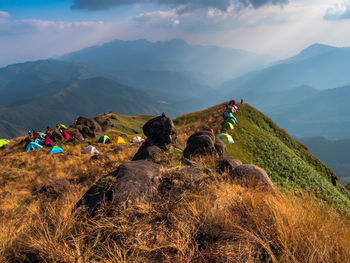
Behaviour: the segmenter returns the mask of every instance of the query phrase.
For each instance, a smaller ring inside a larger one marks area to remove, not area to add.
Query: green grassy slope
[[[350,207],[350,194],[343,186],[339,184],[335,187],[331,184],[331,178],[334,174],[331,169],[307,151],[305,146],[292,139],[284,130],[275,125],[273,121],[255,109],[248,105],[240,106],[240,108],[236,114],[239,124],[232,133],[235,143],[228,146],[228,154],[233,157],[242,160],[243,163],[252,163],[260,166],[266,170],[270,177],[280,190],[287,191],[292,190],[298,194],[302,189],[313,194],[319,199],[323,200],[335,205],[342,210],[348,210]],[[183,115],[175,119],[174,122],[180,132],[183,131],[187,133],[193,129],[200,129],[208,127],[213,128],[216,132],[220,132],[223,119],[221,115],[224,110],[224,103],[205,110]]]

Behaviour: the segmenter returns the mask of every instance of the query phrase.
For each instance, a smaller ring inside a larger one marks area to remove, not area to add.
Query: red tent
[[[47,136],[45,140],[45,145],[53,144],[54,142]]]
[[[62,131],[61,133],[65,139],[70,139],[71,137],[66,131]]]

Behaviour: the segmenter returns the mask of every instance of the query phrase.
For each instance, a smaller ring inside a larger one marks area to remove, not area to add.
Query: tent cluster
[[[238,123],[237,118],[233,115],[238,109],[237,103],[235,100],[231,100],[228,104],[226,104],[225,112],[223,114],[224,121],[222,129],[222,133],[218,135],[218,138],[228,143],[234,143],[234,141],[231,135],[228,134],[228,131],[234,130],[234,128]]]
[[[51,147],[48,152],[50,154],[55,154],[64,152],[63,149],[57,146],[54,146],[54,131],[47,127],[47,131],[45,133],[43,132],[28,131],[28,142],[25,146],[25,149],[27,152],[32,150],[41,149],[44,147]],[[69,140],[71,137],[67,131],[64,129],[68,128],[63,124],[59,124],[55,127],[59,129],[58,131],[62,136],[65,140]]]

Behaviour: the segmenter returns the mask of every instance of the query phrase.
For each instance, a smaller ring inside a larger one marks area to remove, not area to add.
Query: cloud
[[[287,4],[290,0],[74,0],[72,7],[74,9],[100,10],[104,10],[116,7],[131,5],[145,5],[150,4],[162,6],[167,6],[179,13],[189,13],[199,9],[217,9],[223,11],[227,11],[231,6],[259,8],[263,6],[270,5],[282,5]]]
[[[110,34],[104,22],[93,22],[87,21],[75,22],[36,20],[37,19],[23,20],[13,19],[10,14],[0,11],[0,48],[1,66],[12,63],[51,57],[99,43],[102,41],[107,41],[115,37],[105,37]]]
[[[338,3],[336,4],[332,7],[327,9],[325,14],[324,17],[325,20],[338,20],[349,19],[350,17],[350,2],[345,2],[347,3]]]

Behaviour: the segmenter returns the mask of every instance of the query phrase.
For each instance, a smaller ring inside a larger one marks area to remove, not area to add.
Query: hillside
[[[350,156],[350,139],[334,140],[330,140],[323,137],[310,137],[308,138],[298,138],[299,141],[306,145],[311,153],[312,153],[320,159],[331,168],[335,172],[339,179],[344,185],[350,183]]]
[[[111,80],[103,78],[91,78],[93,79],[80,80],[69,83],[61,82],[57,81],[46,85],[42,88],[51,92],[47,94],[38,94],[30,99],[17,102],[6,107],[0,108],[0,120],[4,121],[11,124],[9,129],[2,128],[0,135],[2,137],[7,136],[11,137],[25,134],[28,130],[33,129],[37,130],[44,129],[48,125],[53,127],[58,123],[71,123],[80,115],[92,117],[101,112],[118,111],[121,113],[136,114],[141,114],[145,113],[154,114],[158,114],[163,110],[167,109],[167,105],[156,101],[151,96],[138,90],[117,83]],[[13,126],[17,127],[16,130]]]
[[[2,223],[0,233],[0,261],[5,262],[32,262],[36,261],[61,262],[94,261],[117,262],[175,262],[179,261],[208,262],[345,262],[350,253],[349,218],[350,193],[338,183],[336,187],[331,184],[333,172],[269,119],[249,105],[241,105],[236,115],[239,122],[237,127],[232,133],[236,144],[227,145],[228,155],[248,163],[252,163],[263,167],[280,191],[275,193],[249,189],[234,184],[223,175],[216,175],[197,185],[175,169],[183,167],[181,163],[183,146],[170,147],[166,154],[170,161],[168,165],[173,172],[167,176],[165,196],[157,196],[150,200],[142,200],[124,209],[108,208],[100,217],[89,219],[71,211],[75,204],[88,188],[103,176],[113,171],[122,163],[129,161],[138,149],[136,145],[96,144],[97,138],[88,140],[106,157],[95,160],[82,152],[87,143],[69,143],[60,145],[66,153],[49,156],[44,149],[26,153],[18,143],[22,138],[18,138],[12,141],[9,148],[0,152],[0,182],[1,186],[0,215]],[[173,120],[181,141],[185,142],[190,134],[211,126],[216,132],[220,131],[224,103],[205,110],[183,115]],[[115,113],[108,113],[97,116],[101,121],[109,120],[105,133],[112,136],[119,135],[129,138],[141,132],[141,127],[151,116],[127,116]],[[69,185],[64,189],[40,193],[39,189],[45,186],[49,187],[57,179],[66,179]],[[215,159],[197,159],[200,164],[210,168],[218,168]]]

